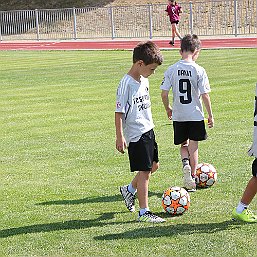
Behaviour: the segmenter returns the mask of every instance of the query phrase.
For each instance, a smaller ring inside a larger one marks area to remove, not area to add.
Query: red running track
[[[34,41],[19,42],[11,41],[13,42],[8,42],[0,41],[0,50],[130,50],[134,48],[137,43],[142,40],[110,40],[108,41],[41,41]],[[257,38],[255,37],[253,38],[234,38],[212,39],[202,39],[202,48],[205,49],[233,48],[257,48]],[[153,40],[159,47],[161,49],[178,49],[179,45],[178,40],[173,47],[168,44],[169,40],[160,39],[162,40]]]

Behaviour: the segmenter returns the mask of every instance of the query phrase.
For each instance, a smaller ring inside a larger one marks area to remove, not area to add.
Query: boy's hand
[[[166,111],[167,115],[169,120],[172,120],[172,109],[170,108],[169,107]]]
[[[123,154],[125,153],[125,149],[127,148],[126,142],[124,138],[124,137],[120,138],[117,138],[116,141],[116,148],[119,152]]]
[[[208,127],[210,128],[214,127],[214,118],[212,117],[208,117]]]

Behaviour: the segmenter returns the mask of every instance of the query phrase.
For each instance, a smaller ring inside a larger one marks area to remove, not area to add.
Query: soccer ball
[[[208,163],[201,163],[197,165],[196,174],[196,183],[197,187],[202,188],[207,188],[212,186],[217,180],[217,172],[213,165],[212,165]]]
[[[172,215],[181,215],[189,208],[190,204],[190,198],[189,194],[185,189],[180,187],[175,186],[169,188],[165,191],[164,192],[162,196],[162,204],[164,211]]]

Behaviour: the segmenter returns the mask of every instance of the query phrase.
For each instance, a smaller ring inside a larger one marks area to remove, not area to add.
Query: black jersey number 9
[[[179,92],[183,94],[183,96],[180,96],[180,102],[183,104],[188,104],[192,102],[191,88],[191,84],[189,79],[180,79],[179,82]]]

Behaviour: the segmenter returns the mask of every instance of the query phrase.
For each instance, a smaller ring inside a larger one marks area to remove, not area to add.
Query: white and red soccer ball
[[[187,211],[190,205],[190,198],[189,194],[185,189],[180,187],[174,186],[175,187],[170,187],[166,190],[164,192],[162,196],[162,204],[164,211],[172,215],[181,215],[186,211]]]
[[[217,180],[217,172],[213,165],[212,165],[208,163],[200,163],[197,165],[196,174],[196,186],[200,188],[207,188],[212,186]]]

